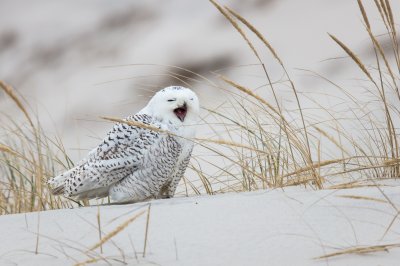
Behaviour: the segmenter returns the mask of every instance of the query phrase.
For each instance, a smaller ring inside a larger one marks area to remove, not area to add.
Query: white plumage
[[[104,140],[73,168],[62,174],[48,181],[53,194],[63,194],[67,197],[72,197],[79,200],[97,198],[108,196],[115,202],[137,202],[152,198],[173,197],[176,188],[188,165],[193,147],[193,142],[189,139],[194,138],[199,109],[199,102],[195,93],[186,87],[172,86],[157,92],[145,107],[138,113],[125,119],[127,121],[135,121],[174,133],[168,134],[122,123],[116,123]]]

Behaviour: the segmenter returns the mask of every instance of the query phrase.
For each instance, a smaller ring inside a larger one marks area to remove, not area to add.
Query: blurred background
[[[133,114],[142,108],[154,92],[169,85],[186,85],[194,89],[199,95],[203,107],[212,108],[224,100],[224,92],[213,87],[209,83],[220,84],[217,75],[221,73],[250,88],[256,89],[265,83],[265,77],[260,74],[259,62],[239,34],[209,1],[171,0],[167,1],[91,0],[82,1],[70,0],[48,0],[28,1],[0,0],[0,78],[14,87],[27,102],[32,113],[39,118],[46,133],[60,136],[73,160],[78,160],[102,138],[111,125],[101,120],[98,116],[109,116],[122,117]],[[329,37],[327,33],[336,35],[366,60],[374,60],[370,42],[366,33],[356,1],[342,0],[278,0],[219,1],[236,11],[251,22],[270,42],[282,59],[301,92],[314,94],[317,101],[328,103],[333,100],[326,95],[326,84],[300,70],[305,69],[315,71],[343,85],[357,87],[360,71],[334,42]],[[262,44],[255,44],[275,81],[279,81],[282,71]],[[5,95],[0,92],[0,111],[16,119],[22,119],[21,113]],[[372,1],[364,1],[370,18],[376,21],[380,20]],[[278,97],[289,108],[293,103],[293,96],[281,90]],[[400,1],[392,1],[393,13],[400,11]],[[201,74],[202,78],[181,69],[182,68]],[[207,135],[207,128],[199,136]],[[384,44],[385,35],[380,37]]]

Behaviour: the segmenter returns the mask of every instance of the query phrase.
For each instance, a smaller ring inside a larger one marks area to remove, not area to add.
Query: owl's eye
[[[171,102],[176,101],[176,98],[172,98],[174,99],[169,99],[166,101]]]

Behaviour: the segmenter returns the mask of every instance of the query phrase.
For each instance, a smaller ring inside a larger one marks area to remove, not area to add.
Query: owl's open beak
[[[175,115],[179,118],[181,122],[183,122],[187,113],[187,106],[185,102],[183,105],[175,109],[174,110]]]

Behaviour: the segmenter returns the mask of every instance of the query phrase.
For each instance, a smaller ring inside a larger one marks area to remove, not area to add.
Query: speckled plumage
[[[136,121],[174,133],[174,135],[163,133],[122,123],[116,123],[105,139],[72,169],[50,180],[49,184],[52,189],[53,194],[63,194],[67,197],[73,197],[77,199],[89,199],[110,196],[114,202],[137,202],[152,198],[173,197],[176,188],[188,165],[193,147],[193,143],[190,139],[195,135],[194,126],[198,117],[199,106],[196,94],[187,88],[175,86],[166,88],[158,92],[150,101],[147,106],[137,114],[127,117],[125,121]]]

